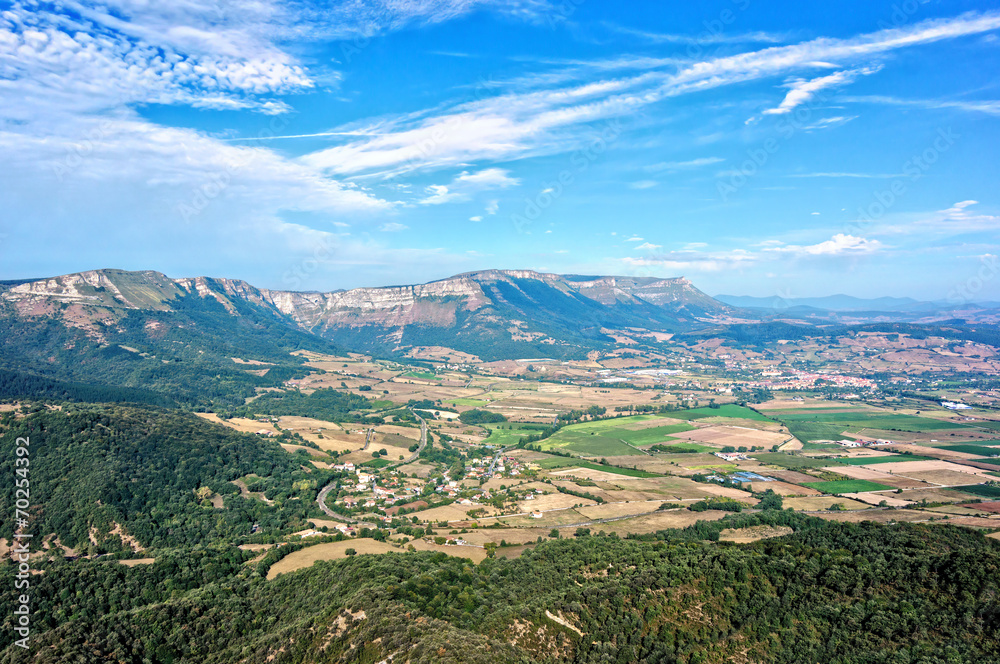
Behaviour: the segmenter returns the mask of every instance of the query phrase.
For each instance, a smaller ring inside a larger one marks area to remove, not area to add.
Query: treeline
[[[480,409],[473,409],[459,414],[459,420],[465,424],[474,425],[478,424],[497,423],[506,422],[507,418],[502,414]]]
[[[100,403],[128,403],[169,407],[177,404],[166,395],[144,389],[136,388],[108,386],[74,382],[61,381],[32,374],[0,369],[0,399],[24,399]]]
[[[352,411],[359,411],[369,409],[372,403],[369,399],[348,391],[342,391],[331,388],[322,388],[307,394],[297,390],[267,391],[246,405],[232,410],[233,414],[244,417],[271,416],[275,417],[286,416],[295,416],[308,417],[332,422],[355,421],[365,420],[356,413],[352,416]]]

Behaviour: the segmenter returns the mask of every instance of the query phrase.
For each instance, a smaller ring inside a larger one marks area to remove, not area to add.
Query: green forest
[[[64,324],[55,315],[26,320],[15,315],[6,304],[0,304],[0,366],[8,371],[0,377],[0,397],[56,398],[76,401],[149,403],[212,407],[230,407],[242,404],[260,388],[281,386],[285,381],[308,374],[303,358],[289,354],[300,349],[335,354],[340,349],[327,341],[290,326],[288,322],[249,302],[234,299],[235,316],[214,299],[191,295],[170,300],[171,310],[120,310],[120,319],[101,330],[101,338]],[[269,363],[262,377],[233,362],[233,357]]]
[[[546,541],[515,559],[488,559],[477,565],[435,552],[358,555],[265,580],[266,564],[247,564],[247,553],[225,546],[200,547],[190,554],[162,556],[155,564],[130,569],[111,561],[51,562],[37,588],[39,638],[33,662],[380,662],[388,657],[413,662],[646,662],[903,663],[992,662],[1000,660],[998,585],[1000,578],[1000,544],[975,532],[944,526],[833,523],[787,512],[773,512],[734,515],[723,521],[626,539],[603,533]],[[794,534],[743,546],[713,542],[723,528],[763,524],[792,526]],[[10,629],[4,630],[4,656],[11,656]],[[3,595],[2,615],[8,621],[10,596]],[[11,567],[3,567],[0,583],[10,583]]]
[[[66,404],[59,410],[44,408],[22,419],[9,412],[0,416],[0,474],[14,478],[14,445],[18,436],[31,439],[31,504],[42,507],[33,514],[32,531],[57,534],[62,544],[91,553],[124,551],[125,543],[111,532],[118,524],[143,547],[153,549],[247,540],[255,523],[263,534],[277,534],[289,524],[305,527],[304,518],[311,513],[318,490],[336,474],[305,465],[309,456],[287,454],[275,441],[248,434],[239,433],[178,411],[120,406],[89,406]],[[0,514],[13,514],[15,486],[5,481],[0,489]],[[242,479],[251,491],[261,493],[274,504],[270,505],[256,498],[240,497],[240,489],[231,481]],[[0,537],[10,539],[13,525],[10,520],[0,520]],[[226,509],[213,508],[211,497],[221,498]]]

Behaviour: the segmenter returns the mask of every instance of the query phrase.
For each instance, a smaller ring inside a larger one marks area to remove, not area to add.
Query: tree
[[[357,552],[354,548],[347,548],[344,553],[348,556],[354,556],[358,553]]]
[[[783,510],[783,500],[782,496],[776,493],[772,489],[768,489],[763,495],[757,506],[758,509],[765,510]]]

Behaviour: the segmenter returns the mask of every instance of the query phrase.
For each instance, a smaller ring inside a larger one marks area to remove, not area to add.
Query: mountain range
[[[670,279],[547,274],[523,270],[491,270],[463,274],[426,284],[320,292],[299,292],[259,289],[241,280],[200,277],[173,279],[154,271],[133,272],[105,269],[25,282],[9,282],[0,288],[0,300],[8,314],[24,320],[54,318],[98,341],[105,341],[128,318],[143,313],[183,312],[196,299],[220,313],[238,316],[249,307],[259,316],[280,320],[294,328],[359,351],[393,354],[418,346],[447,346],[488,360],[541,354],[560,357],[579,356],[587,350],[613,344],[624,335],[655,341],[664,335],[742,319],[739,310],[706,295],[685,278]]]
[[[388,357],[420,357],[422,348],[434,347],[463,352],[485,361],[545,357],[567,359],[616,348],[655,349],[672,338],[731,338],[737,343],[759,344],[768,340],[846,333],[865,325],[939,325],[948,325],[998,322],[1000,311],[979,305],[943,306],[900,298],[864,300],[842,296],[789,301],[728,296],[710,297],[684,278],[559,275],[523,270],[490,270],[468,273],[424,284],[318,292],[261,289],[241,280],[208,277],[172,278],[158,272],[103,269],[41,279],[0,282],[0,370],[16,373],[7,381],[38,386],[36,378],[147,390],[178,401],[237,405],[250,395],[304,373],[302,350],[326,353],[357,351]],[[79,388],[58,382],[37,388],[47,393],[74,393]],[[232,358],[268,363],[251,372]],[[945,334],[967,337],[970,332],[953,329]],[[148,401],[144,394],[131,394],[131,401]]]

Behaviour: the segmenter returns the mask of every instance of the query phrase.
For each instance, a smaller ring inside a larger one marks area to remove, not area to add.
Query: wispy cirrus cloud
[[[930,20],[844,39],[821,38],[795,44],[694,61],[635,59],[639,73],[611,78],[561,81],[560,77],[535,85],[488,87],[480,91],[486,97],[381,121],[376,125],[356,125],[344,129],[369,131],[372,135],[314,152],[302,158],[307,164],[333,174],[384,176],[480,161],[499,162],[533,156],[577,150],[597,122],[629,117],[667,99],[755,80],[870,60],[892,51],[964,36],[981,34],[1000,28],[1000,12],[968,13],[956,18]],[[802,103],[821,89],[841,84],[878,70],[878,63],[866,63],[802,83],[787,94],[782,113]],[[628,58],[618,58],[614,64],[621,69],[629,68]]]
[[[855,103],[866,103],[883,105],[911,107],[935,110],[955,110],[992,115],[1000,115],[1000,100],[960,100],[938,99],[909,99],[890,96],[869,95],[867,96],[853,96],[845,97],[844,101]]]
[[[644,167],[646,171],[657,173],[671,173],[684,170],[696,169],[702,167],[722,163],[725,159],[718,157],[704,157],[683,161],[677,161],[661,162]]]
[[[996,232],[1000,227],[1000,216],[977,211],[974,207],[980,204],[975,200],[964,200],[956,203],[949,208],[929,214],[920,215],[905,223],[888,224],[877,228],[875,232],[885,235],[916,235],[944,237],[983,232]]]
[[[873,74],[879,71],[882,67],[863,67],[850,70],[843,70],[828,75],[807,80],[797,78],[788,84],[789,90],[782,102],[776,107],[764,110],[763,115],[779,115],[791,113],[797,107],[813,100],[818,93],[826,89],[838,87],[851,83],[859,77]]]

